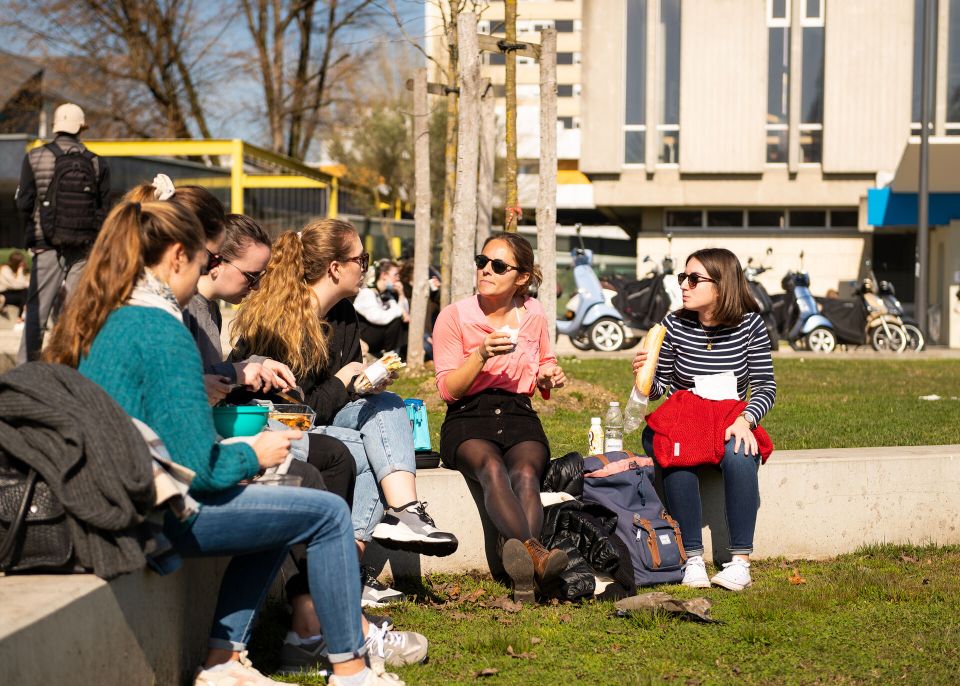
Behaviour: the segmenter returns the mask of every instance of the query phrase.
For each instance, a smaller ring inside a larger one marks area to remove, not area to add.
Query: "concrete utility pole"
[[[538,255],[543,277],[538,297],[546,313],[550,332],[550,341],[554,340],[556,320],[556,236],[557,152],[557,87],[556,64],[556,29],[548,28],[541,31],[540,66],[540,161],[538,179],[538,195],[536,213]]]
[[[412,296],[408,337],[407,365],[412,369],[422,368],[424,361],[423,341],[426,323],[429,294],[429,270],[432,253],[430,235],[431,193],[430,176],[429,129],[430,112],[428,100],[427,69],[416,69],[414,81],[413,114],[415,181],[415,233]]]
[[[923,0],[923,17],[921,75],[921,141],[919,165],[918,216],[916,261],[915,316],[918,327],[926,338],[930,335],[927,326],[928,312],[929,264],[929,132],[932,109],[932,75],[936,52],[936,30],[937,0]]]
[[[517,181],[517,109],[516,86],[516,53],[512,46],[517,42],[516,30],[517,0],[505,0],[505,33],[507,47],[505,51],[506,142],[506,167],[505,174],[506,194],[504,224],[504,231],[516,232],[519,212]]]
[[[458,24],[460,60],[457,168],[457,181],[453,212],[453,245],[451,302],[473,295],[475,277],[475,269],[473,263],[477,216],[477,192],[479,153],[480,89],[480,51],[477,33],[477,19],[475,14],[465,13],[459,16]]]
[[[451,6],[450,21],[448,28],[448,56],[449,82],[447,92],[447,110],[445,156],[445,186],[443,210],[443,228],[441,248],[441,308],[451,303],[451,273],[453,242],[453,201],[457,185],[456,169],[459,134],[457,128],[458,112],[458,95],[456,89],[459,67],[458,26],[459,16]]]
[[[476,231],[476,253],[480,254],[484,242],[490,234],[492,223],[492,205],[493,201],[496,135],[495,123],[495,99],[489,79],[484,79],[481,83],[481,125],[480,158],[478,189],[478,209]]]

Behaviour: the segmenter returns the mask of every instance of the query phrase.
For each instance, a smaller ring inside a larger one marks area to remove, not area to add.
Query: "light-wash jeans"
[[[416,473],[415,451],[412,431],[403,400],[395,393],[383,392],[378,394],[363,397],[347,404],[334,417],[332,425],[313,428],[312,432],[333,436],[345,444],[356,462],[357,474],[354,492],[352,519],[356,540],[370,541],[372,532],[383,516],[385,502],[379,484],[386,476],[397,471]],[[306,442],[297,448],[305,449]]]
[[[343,662],[366,653],[361,625],[359,563],[347,505],[343,499],[331,493],[303,488],[255,485],[236,487],[212,494],[199,494],[201,508],[189,528],[180,531],[175,522],[167,527],[167,534],[183,557],[233,556],[221,584],[209,646],[213,648],[242,651],[248,643],[255,618],[291,545],[305,544],[309,586],[332,662]]]

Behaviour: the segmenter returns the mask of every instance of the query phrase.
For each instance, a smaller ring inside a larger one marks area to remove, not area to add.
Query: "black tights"
[[[495,443],[482,439],[470,439],[461,443],[457,449],[456,458],[458,469],[467,477],[479,483],[484,495],[484,503],[487,513],[502,536],[507,539],[514,538],[524,541],[531,538],[539,538],[543,523],[543,510],[540,498],[541,479],[549,459],[547,446],[538,441],[524,441],[516,444],[503,453]]]

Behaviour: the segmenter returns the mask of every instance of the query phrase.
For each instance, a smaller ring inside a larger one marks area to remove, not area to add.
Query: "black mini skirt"
[[[522,441],[537,441],[543,443],[549,451],[549,443],[537,414],[528,396],[494,389],[489,389],[449,404],[445,420],[440,430],[440,456],[445,467],[457,470],[456,453],[461,443],[470,439],[483,439],[494,443],[504,452]]]

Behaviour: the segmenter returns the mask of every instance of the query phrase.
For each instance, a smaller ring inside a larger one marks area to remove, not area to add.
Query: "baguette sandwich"
[[[666,328],[659,323],[650,328],[644,339],[643,346],[647,354],[646,360],[636,375],[635,382],[636,389],[642,396],[649,397],[658,361],[660,349],[666,333]]]

